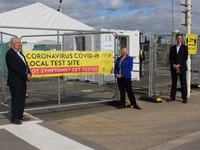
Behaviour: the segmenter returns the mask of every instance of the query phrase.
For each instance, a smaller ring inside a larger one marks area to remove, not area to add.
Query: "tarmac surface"
[[[180,93],[177,93],[177,100],[170,103],[166,102],[167,95],[162,97],[162,103],[154,103],[138,100],[138,103],[142,110],[137,110],[132,108],[118,109],[115,107],[114,102],[109,104],[105,103],[80,106],[59,108],[33,111],[28,111],[27,114],[31,117],[31,121],[25,122],[21,125],[14,125],[9,122],[9,114],[4,114],[0,115],[0,140],[1,150],[20,150],[24,149],[33,150],[39,149],[50,150],[90,150],[94,149],[99,150],[175,150],[200,150],[200,89],[196,89],[191,92],[191,97],[188,104],[183,104],[180,97]]]

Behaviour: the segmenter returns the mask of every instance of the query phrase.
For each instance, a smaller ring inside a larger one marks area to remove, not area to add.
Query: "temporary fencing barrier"
[[[30,53],[25,50],[31,50],[37,54],[41,49],[44,52],[55,52],[59,51],[66,52],[74,52],[78,50],[84,53],[88,51],[94,52],[94,50],[98,50],[97,53],[101,51],[110,52],[106,49],[98,48],[100,43],[95,42],[98,35],[107,35],[109,39],[113,39],[108,46],[113,48],[113,68],[114,66],[114,62],[119,54],[118,48],[119,44],[118,36],[115,32],[93,31],[70,30],[58,29],[18,28],[13,28],[0,27],[0,63],[1,67],[0,72],[0,80],[3,84],[0,84],[0,113],[10,111],[11,99],[8,87],[6,86],[7,72],[5,61],[5,54],[8,48],[10,38],[15,35],[16,35],[20,36],[22,43],[22,48],[25,53]],[[26,103],[26,110],[30,110],[68,106],[103,102],[107,102],[115,100],[119,100],[119,92],[113,72],[110,74],[99,74],[95,73],[89,74],[78,74],[67,76],[63,75],[55,76],[41,76],[37,78],[33,78],[28,84],[27,98]],[[141,46],[145,54],[145,60],[142,62],[141,72],[140,80],[133,80],[133,86],[134,92],[141,97],[141,100],[149,99],[155,102],[161,102],[161,97],[169,96],[171,84],[170,68],[169,59],[168,61],[170,47],[174,38],[170,35],[152,34],[147,37],[150,43],[143,43]],[[192,55],[192,84],[200,84],[200,68],[199,49],[196,55]],[[134,66],[139,66],[141,64],[137,62],[134,62]],[[133,68],[133,72],[138,72],[138,70]],[[198,39],[198,49],[200,42]],[[18,31],[21,31],[19,35]]]
[[[112,101],[117,99],[118,93],[115,79],[112,70],[113,66],[112,65],[109,74],[97,74],[97,72],[82,75],[81,73],[76,73],[75,78],[62,75],[49,77],[44,75],[36,78],[32,78],[31,82],[27,82],[28,86],[26,104],[26,110],[31,110],[48,108],[68,106],[95,103]],[[33,51],[33,52],[38,53],[40,49],[46,52],[54,52],[67,50],[67,52],[78,50],[84,53],[88,50],[95,53],[95,43],[92,39],[93,35],[98,35],[105,34],[111,36],[113,40],[112,46],[113,48],[111,53],[113,57],[111,59],[114,63],[114,59],[119,55],[118,46],[118,38],[115,32],[88,31],[57,29],[26,28],[20,27],[0,27],[1,37],[0,65],[2,66],[0,74],[2,84],[1,85],[1,89],[0,112],[6,112],[10,110],[11,100],[9,89],[6,85],[7,75],[5,60],[5,54],[8,48],[9,41],[12,36],[16,35],[20,37],[22,42],[22,49],[24,53],[29,54]],[[90,41],[84,46],[85,42],[83,41],[78,45],[75,43],[70,43],[70,40],[75,40],[80,37],[80,34],[82,38],[89,38],[88,35],[91,35]],[[103,85],[98,83],[106,83],[105,79],[110,77],[113,79],[112,83]],[[68,44],[75,46],[70,49],[66,49]],[[100,49],[97,53],[105,51],[105,52],[110,53],[108,50],[104,50]],[[66,41],[66,35],[74,37]],[[104,61],[108,61],[108,56],[104,57]],[[100,61],[98,65],[102,65],[104,63]],[[82,77],[84,82],[80,82],[81,78]],[[25,51],[27,50],[31,50],[31,52]],[[99,84],[92,84],[97,83]]]
[[[10,110],[9,109],[7,102],[9,101],[10,97],[9,90],[7,86],[6,87],[7,77],[7,70],[5,58],[5,55],[9,46],[9,40],[5,40],[7,39],[11,39],[10,38],[15,35],[7,33],[1,32],[0,33],[0,84],[1,82],[0,87],[0,112],[6,111]]]
[[[197,53],[195,55],[191,55],[191,66],[192,64],[191,71],[191,81],[192,87],[196,88],[200,88],[200,40],[198,37],[197,48]]]
[[[169,98],[170,94],[171,84],[171,75],[170,71],[169,54],[170,47],[174,44],[175,44],[174,41],[175,37],[170,35],[152,34],[149,37],[149,44],[145,52],[146,54],[146,59],[143,65],[144,65],[145,68],[149,68],[146,71],[146,77],[145,74],[145,70],[144,72],[144,76],[140,79],[140,83],[142,83],[142,85],[146,84],[146,88],[148,85],[148,91],[146,94],[146,96],[142,96],[141,100],[142,99],[148,100],[156,102],[161,102],[163,97],[165,98]],[[199,46],[200,42],[198,39],[197,48],[197,54],[190,55],[192,60],[191,71],[191,79],[192,87],[200,87],[199,85],[200,81],[200,65]],[[180,82],[178,82],[178,86],[176,87],[180,88]],[[184,35],[183,43],[185,44],[185,37]],[[137,88],[141,90],[144,86]],[[145,93],[142,94],[145,95]],[[147,90],[142,90],[145,91]]]

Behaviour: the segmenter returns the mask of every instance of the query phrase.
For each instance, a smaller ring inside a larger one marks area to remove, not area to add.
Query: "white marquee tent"
[[[0,32],[3,32],[13,34],[19,36],[25,35],[42,34],[52,34],[52,30],[51,32],[46,30],[46,31],[42,30],[38,31],[39,30],[25,30],[19,29],[3,28],[4,27],[14,27],[35,28],[44,28],[57,29],[78,30],[93,30],[95,29],[87,25],[65,15],[41,3],[35,3],[30,5],[23,7],[10,11],[0,14]],[[56,33],[55,30],[54,33]]]
[[[3,33],[8,33],[14,35],[16,35],[20,37],[26,35],[43,35],[56,34],[58,33],[56,29],[60,30],[58,34],[62,34],[68,32],[65,30],[70,30],[95,31],[95,29],[87,25],[65,15],[41,3],[37,3],[30,5],[0,14],[0,42],[5,43],[9,41],[11,36]],[[57,36],[39,36],[35,37],[33,36],[31,37],[22,38],[22,43],[24,42],[23,46],[23,50],[37,49],[35,47],[39,45],[46,45],[50,46],[46,49],[53,49],[57,48],[59,42],[59,46],[63,46],[63,48],[68,49],[64,45],[62,41],[64,36],[60,36],[58,41]],[[98,41],[94,39],[94,36],[89,36],[85,36],[85,48],[88,50],[98,49],[101,50],[105,50],[105,46],[110,46],[111,44],[114,49],[114,40],[106,41],[106,39],[108,40],[109,35],[98,35],[100,40]],[[131,56],[134,56],[136,61],[138,61],[139,51],[139,31],[135,31],[129,35],[129,31],[124,32],[120,31],[119,35],[121,34],[122,38],[127,38],[127,43],[129,43],[129,48],[135,49],[130,51]],[[72,36],[73,38],[67,36],[69,42],[76,44],[75,38]],[[52,29],[50,30],[44,30],[24,29],[26,28],[41,28]],[[138,73],[134,73],[134,78],[138,79]],[[137,68],[133,68],[138,71],[138,66]],[[74,45],[74,49],[78,49]],[[65,35],[65,42],[67,40]],[[91,80],[96,80],[95,78]],[[99,48],[96,47],[99,45]],[[71,44],[67,44],[68,46]],[[102,47],[104,44],[104,48]],[[100,80],[104,79],[97,79]],[[38,48],[41,49],[41,47]]]

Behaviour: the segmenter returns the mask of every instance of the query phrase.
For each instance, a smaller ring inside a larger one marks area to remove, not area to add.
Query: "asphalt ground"
[[[162,103],[155,103],[144,101],[138,101],[138,103],[142,108],[142,110],[136,110],[132,108],[121,109],[117,109],[116,102],[108,103],[85,105],[79,106],[40,110],[27,112],[32,118],[30,122],[26,122],[20,127],[10,124],[9,119],[9,114],[0,115],[0,139],[1,137],[0,144],[5,149],[77,149],[122,150],[122,149],[129,150],[192,150],[199,150],[200,144],[200,89],[194,89],[191,94],[191,97],[188,104],[183,104],[179,93],[178,91],[176,101],[170,102],[171,103],[166,102],[168,95],[163,95],[162,99]]]

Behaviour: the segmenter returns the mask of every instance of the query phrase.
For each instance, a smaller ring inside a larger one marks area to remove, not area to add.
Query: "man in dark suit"
[[[20,50],[21,48],[21,40],[17,37],[12,37],[10,41],[10,49],[7,51],[6,56],[6,60],[8,72],[7,85],[9,86],[11,95],[11,111],[12,115],[11,118],[11,122],[15,124],[22,124],[22,121],[26,121],[31,119],[23,115],[24,111],[26,94],[27,86],[26,82],[31,80],[31,73],[24,56]]]
[[[176,37],[176,41],[177,43],[170,48],[169,59],[170,63],[171,77],[172,81],[171,92],[169,101],[174,101],[175,99],[177,87],[177,83],[178,75],[180,80],[181,86],[181,91],[183,102],[183,103],[187,103],[187,83],[186,78],[187,64],[186,64],[188,57],[188,48],[186,45],[182,44],[182,39],[183,39],[181,34],[177,34]]]

